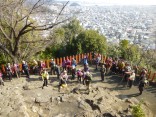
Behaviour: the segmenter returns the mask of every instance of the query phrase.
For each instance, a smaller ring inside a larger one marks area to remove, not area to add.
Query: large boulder
[[[78,107],[82,109],[87,111],[88,110],[92,110],[91,106],[89,104],[82,100],[79,100],[78,103]]]
[[[48,97],[36,97],[35,99],[35,103],[45,103],[50,102],[50,98]]]

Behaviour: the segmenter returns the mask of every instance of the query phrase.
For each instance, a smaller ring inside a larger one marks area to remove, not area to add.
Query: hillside
[[[57,88],[58,80],[55,76],[51,76],[49,80],[49,86],[42,89],[41,87],[43,83],[39,77],[33,75],[30,80],[26,80],[25,78],[15,79],[11,82],[5,82],[5,87],[1,86],[0,93],[1,93],[0,98],[0,115],[3,117],[40,117],[97,117],[126,117],[131,116],[132,106],[140,102],[134,97],[130,98],[117,98],[120,93],[107,87],[109,83],[99,81],[99,72],[92,72],[94,78],[91,85],[91,92],[88,94],[84,85],[80,84],[75,80],[69,80],[68,89],[64,89],[59,93]],[[148,117],[153,117],[152,112],[149,110],[147,105],[141,105]]]

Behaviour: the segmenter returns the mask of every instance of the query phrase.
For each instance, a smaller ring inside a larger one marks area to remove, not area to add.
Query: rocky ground
[[[135,97],[119,98],[120,92],[115,90],[110,89],[107,82],[99,82],[99,77],[94,71],[92,76],[95,76],[92,82],[91,87],[89,95],[84,85],[80,84],[75,80],[69,80],[69,84],[67,89],[62,89],[60,93],[58,91],[58,86],[57,88],[58,82],[56,76],[51,76],[49,80],[49,85],[43,89],[41,87],[43,82],[39,78],[38,76],[31,76],[31,80],[26,80],[24,77],[19,79],[15,79],[11,82],[5,82],[5,86],[0,86],[0,117],[131,117],[132,106],[139,103],[139,102]],[[143,103],[142,107],[147,117],[154,117],[148,106],[148,103]]]

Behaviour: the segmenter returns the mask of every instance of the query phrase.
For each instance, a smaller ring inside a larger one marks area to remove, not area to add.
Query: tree
[[[61,48],[63,48],[64,44],[65,31],[64,28],[60,27],[61,28],[54,29],[54,30],[50,32],[50,34],[48,38],[51,40],[51,39],[55,38],[54,42],[48,47],[44,50],[46,51],[40,52],[39,53],[40,58],[48,59],[54,57],[61,57],[59,56],[60,54]]]
[[[128,40],[121,40],[119,44],[120,49],[121,53],[121,57],[124,59],[128,59],[128,55],[127,50],[128,50],[129,42]]]
[[[107,56],[112,56],[110,57],[116,58],[117,56],[117,58],[121,56],[121,51],[118,45],[110,43],[108,43]]]
[[[106,38],[102,35],[100,35],[97,31],[91,30],[86,30],[82,32],[77,36],[76,41],[77,39],[76,43],[79,45],[79,42],[81,45],[81,49],[80,48],[80,46],[77,46],[73,49],[75,49],[79,47],[79,50],[81,50],[82,50],[83,53],[92,52],[92,51],[96,52],[105,53],[107,49],[107,47]],[[79,53],[78,49],[77,52]]]
[[[50,45],[50,47],[46,48],[46,49],[42,54],[43,56],[47,58],[56,57],[61,57],[69,55],[72,55],[76,53],[74,47],[75,49],[75,42],[76,36],[84,29],[82,28],[84,27],[80,26],[80,22],[78,20],[74,19],[71,19],[69,23],[64,25],[61,27],[56,29],[51,32],[48,38],[54,38],[58,41]],[[81,44],[80,46],[79,44],[79,50],[80,48]]]
[[[53,45],[53,47],[49,49],[50,48],[47,48],[45,52],[47,52],[49,50],[49,53],[55,57],[60,57],[72,55],[89,52],[96,51],[94,52],[106,53],[107,46],[106,42],[106,38],[102,35],[100,35],[97,31],[91,30],[86,30],[81,26],[79,21],[75,19],[73,19],[67,24],[61,27],[64,28],[60,30],[64,30],[64,33],[58,33],[58,35],[62,35],[61,38],[62,40],[63,41],[56,45]],[[56,32],[52,33],[55,35]]]
[[[81,26],[79,21],[75,19],[71,20],[68,24],[63,26],[63,27],[65,31],[64,45],[65,44],[66,44],[65,47],[66,53],[63,54],[68,55],[78,54],[77,53],[77,48],[76,48],[78,45],[78,43],[76,43],[77,41],[76,42],[76,37],[84,30],[82,26]],[[79,44],[79,49],[80,49],[80,45]]]
[[[45,49],[49,45],[54,42],[54,39],[43,39],[43,36],[40,36],[44,33],[42,32],[47,30],[52,29],[56,26],[68,20],[70,18],[63,18],[62,15],[63,11],[68,3],[68,2],[64,4],[60,8],[60,12],[57,13],[50,12],[49,16],[52,13],[55,17],[52,22],[52,18],[50,22],[39,23],[35,20],[32,20],[38,15],[42,15],[48,12],[41,8],[45,7],[44,6],[44,0],[38,0],[33,4],[27,4],[28,0],[1,0],[0,9],[0,37],[0,49],[6,54],[15,62],[16,62],[22,59],[27,59],[29,58],[38,52]]]

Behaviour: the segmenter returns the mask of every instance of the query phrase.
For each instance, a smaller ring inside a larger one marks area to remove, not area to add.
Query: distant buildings
[[[81,6],[78,8],[81,9],[81,13],[77,15],[77,19],[80,20],[82,26],[87,29],[92,29],[97,30],[107,38],[107,41],[112,42],[119,42],[119,40],[126,39],[130,41],[132,43],[136,43],[142,45],[149,45],[150,42],[152,48],[152,42],[154,37],[152,35],[153,33],[152,26],[154,22],[149,12],[146,11],[149,8],[143,7],[121,6]],[[73,7],[70,7],[70,10],[77,10]]]
[[[70,6],[66,7],[63,13],[65,15],[61,15],[58,20],[60,20],[66,17],[76,17],[80,22],[80,23],[84,28],[89,29],[97,30],[106,37],[108,42],[117,43],[121,40],[126,39],[133,43],[146,46],[150,44],[150,48],[151,48],[155,47],[152,45],[155,39],[153,32],[154,32],[153,26],[155,22],[155,18],[153,17],[152,13],[155,8],[151,9],[147,7],[135,6],[136,7],[130,6],[82,6],[78,5],[74,6]],[[47,14],[37,14],[37,15],[32,18],[36,20],[41,24],[48,23],[55,23],[56,21],[56,15],[60,12],[61,6],[61,4],[55,4],[47,7],[51,9],[51,13]],[[47,36],[49,34],[43,34]]]

